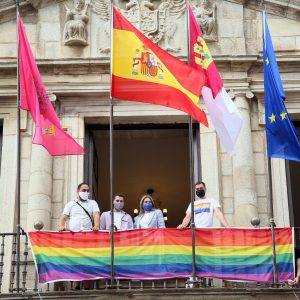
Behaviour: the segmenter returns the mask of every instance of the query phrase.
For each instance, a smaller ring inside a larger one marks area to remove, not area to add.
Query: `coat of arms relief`
[[[182,31],[187,26],[186,15],[186,0],[114,0],[113,3],[129,21],[155,43],[159,44],[162,48],[170,52],[177,53],[181,51],[182,40],[178,31],[181,30],[181,34],[186,35],[186,30]],[[74,10],[65,5],[66,13],[66,20],[64,34],[64,44],[68,46],[77,45],[84,46],[88,44],[87,37],[87,25],[89,18],[87,14],[93,12],[98,16],[102,23],[102,28],[98,28],[105,36],[99,48],[101,54],[108,54],[110,50],[109,38],[110,34],[110,10],[111,0],[74,0]],[[216,22],[216,0],[191,0],[191,5],[198,23],[202,30],[204,37],[207,41],[213,41],[217,40]]]

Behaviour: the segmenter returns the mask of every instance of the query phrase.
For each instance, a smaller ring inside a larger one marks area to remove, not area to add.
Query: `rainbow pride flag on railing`
[[[196,229],[196,268],[198,276],[238,280],[248,280],[264,282],[273,282],[273,268],[271,234],[270,229],[210,228],[204,229]],[[151,279],[186,278],[191,276],[192,268],[191,229],[141,229],[115,232],[115,279]],[[110,278],[110,236],[108,232],[62,232],[37,231],[28,233],[31,244],[40,283],[68,280],[80,280],[106,278]],[[292,278],[294,270],[292,228],[276,228],[276,253],[279,282]]]

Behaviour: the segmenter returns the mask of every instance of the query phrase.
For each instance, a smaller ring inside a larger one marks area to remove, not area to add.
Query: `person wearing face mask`
[[[154,207],[154,203],[153,198],[149,195],[145,195],[141,198],[140,203],[140,210],[139,215],[135,217],[134,229],[135,228],[139,229],[142,228],[165,228],[165,226],[163,214],[161,210],[159,209],[155,209]]]
[[[213,198],[206,197],[206,187],[204,182],[200,181],[195,184],[195,188],[196,198],[194,204],[194,213],[195,227],[198,228],[208,227],[212,227],[213,223],[213,216],[215,215],[224,227],[228,227],[228,224],[220,208],[221,207],[217,200]],[[191,204],[189,204],[186,214],[181,224],[176,228],[181,229],[187,227],[191,220]]]
[[[114,207],[114,221],[115,229],[119,230],[123,230],[132,229],[133,227],[133,222],[131,216],[128,214],[123,210],[125,202],[125,197],[122,193],[118,193],[116,194],[115,194],[113,203]],[[102,230],[110,230],[111,222],[111,211],[107,211],[102,213],[101,217],[100,228]]]
[[[82,183],[78,185],[77,192],[77,197],[75,200],[71,201],[66,204],[59,222],[59,231],[62,231],[68,229],[75,232],[80,231],[89,230],[98,231],[100,224],[100,211],[97,202],[94,200],[89,199],[89,187],[87,183]],[[68,228],[66,228],[66,223],[68,219],[69,221]]]

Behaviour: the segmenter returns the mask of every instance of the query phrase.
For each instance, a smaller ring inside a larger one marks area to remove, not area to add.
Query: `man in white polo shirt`
[[[195,227],[198,228],[208,227],[212,227],[213,223],[213,219],[214,213],[224,227],[228,227],[228,224],[220,208],[221,207],[219,203],[216,199],[212,198],[207,198],[205,195],[206,191],[206,187],[204,182],[200,181],[195,184],[195,188],[196,198],[194,204],[194,213]],[[177,228],[181,229],[187,227],[191,220],[191,203],[190,203],[186,212],[186,216],[184,218],[182,222]]]
[[[66,221],[69,220],[68,229],[72,231],[80,231],[89,230],[98,231],[100,226],[100,211],[97,202],[94,200],[89,199],[89,187],[87,183],[82,183],[78,185],[77,193],[77,197],[75,200],[71,201],[66,204],[59,222],[59,231],[62,231],[66,229]]]

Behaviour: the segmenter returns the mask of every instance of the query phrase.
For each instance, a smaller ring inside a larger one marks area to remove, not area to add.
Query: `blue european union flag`
[[[266,20],[265,13],[263,17],[264,34],[263,45],[264,71],[264,87],[265,109],[266,132],[267,142],[267,149],[268,157],[281,158],[289,160],[295,160],[300,162],[300,145],[298,139],[298,133],[290,119],[284,104],[285,95],[279,73],[271,38]]]

